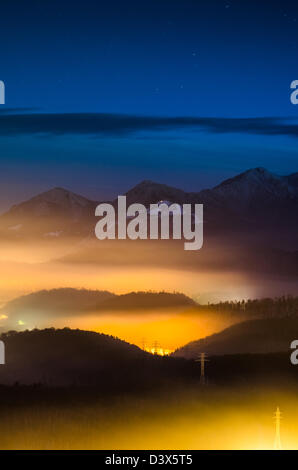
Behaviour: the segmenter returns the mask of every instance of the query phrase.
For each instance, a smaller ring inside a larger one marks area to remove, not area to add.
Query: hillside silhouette
[[[150,388],[169,380],[194,379],[191,370],[192,364],[185,368],[184,362],[171,358],[165,358],[147,353],[136,346],[111,336],[88,331],[50,328],[49,329],[18,332],[12,331],[1,335],[0,339],[5,342],[6,364],[1,366],[0,373],[0,384],[12,386],[16,384],[31,385],[36,384],[49,387],[71,387],[82,386],[97,387],[104,393],[117,393],[122,390],[135,390],[141,388]]]
[[[280,296],[282,297],[273,298],[251,299],[245,300],[223,301],[215,303],[210,303],[203,308],[223,314],[226,312],[230,312],[237,315],[244,313],[251,317],[269,318],[276,317],[298,316],[298,297],[292,296]]]
[[[153,292],[133,292],[122,295],[117,295],[107,291],[67,288],[61,288],[61,289],[45,290],[40,291],[19,297],[7,303],[0,311],[8,317],[7,323],[12,329],[16,327],[18,320],[27,321],[34,325],[38,325],[40,321],[47,317],[56,318],[54,317],[76,316],[84,314],[95,313],[99,315],[103,312],[115,311],[122,311],[160,309],[187,307],[197,305],[192,299],[181,293]]]
[[[134,371],[134,365],[147,355],[136,346],[110,336],[87,331],[73,330],[65,328],[60,330],[50,329],[19,332],[9,332],[0,336],[4,342],[6,350],[6,363],[1,369],[0,382],[12,385],[16,382],[24,384],[40,383],[51,386],[90,385],[95,384],[104,386],[109,382],[125,374],[129,375],[129,370]]]
[[[247,321],[238,323],[227,328],[220,332],[199,340],[188,343],[183,347],[176,350],[172,355],[176,357],[183,357],[189,359],[197,358],[201,351],[213,356],[232,354],[240,354],[261,353],[265,354],[285,351],[289,351],[291,342],[298,337],[298,316],[288,316],[290,317],[260,319]]]
[[[174,293],[160,292],[156,293],[152,292],[134,292],[112,297],[103,302],[100,307],[105,310],[109,310],[144,309],[165,308],[181,306],[195,306],[196,302],[182,293]]]
[[[65,313],[69,312],[73,313],[80,312],[83,310],[92,309],[108,299],[112,298],[116,295],[107,291],[68,288],[57,288],[59,289],[43,290],[19,297],[10,301],[4,306],[3,311],[10,315],[37,312],[41,315],[43,311],[47,312],[51,312],[52,314],[64,312]]]
[[[37,402],[48,395],[47,390],[53,390],[52,401],[61,397],[66,401],[68,396],[58,390],[69,390],[69,398],[78,398],[87,404],[92,396],[100,396],[104,397],[129,395],[141,397],[145,394],[167,390],[182,390],[189,387],[194,387],[200,390],[200,364],[192,358],[180,357],[177,353],[170,357],[163,357],[146,353],[136,346],[110,336],[87,331],[64,329],[50,329],[19,332],[11,332],[1,335],[6,347],[6,364],[0,367],[0,395],[7,400],[14,396],[19,396],[29,401],[34,398]],[[252,354],[252,350],[244,354],[231,354],[225,348],[225,355],[215,355],[214,350],[203,348],[209,352],[209,361],[205,370],[209,385],[220,386],[230,383],[247,384],[257,380],[261,383],[278,383],[281,377],[297,382],[296,368],[289,362],[289,352]],[[276,322],[275,329],[280,326]]]

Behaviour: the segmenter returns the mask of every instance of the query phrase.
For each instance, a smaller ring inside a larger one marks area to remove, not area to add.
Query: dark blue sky
[[[298,4],[292,1],[215,0],[201,1],[180,0],[120,1],[12,1],[0,6],[0,78],[6,84],[6,105],[0,107],[0,209],[40,191],[59,185],[95,198],[111,197],[144,179],[151,179],[191,190],[199,190],[250,167],[262,166],[279,173],[298,172],[297,155],[298,133],[296,123],[298,108],[290,103],[290,82],[298,77]]]

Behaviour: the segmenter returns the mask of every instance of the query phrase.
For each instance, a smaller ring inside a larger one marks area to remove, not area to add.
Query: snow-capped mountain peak
[[[263,168],[256,168],[248,170],[234,177],[224,181],[210,191],[216,199],[220,198],[223,203],[226,203],[234,201],[237,207],[242,209],[256,205],[257,207],[266,205],[275,201],[280,202],[294,197],[298,197],[298,186],[293,184],[289,176],[280,176],[270,172]]]
[[[298,173],[286,176],[280,176],[270,172],[263,167],[250,169],[225,181],[213,188],[191,193],[162,184],[146,180],[134,187],[126,193],[127,206],[134,203],[142,204],[148,209],[151,204],[178,204],[180,212],[183,204],[194,204],[198,203],[204,205],[204,222],[208,228],[212,226],[215,231],[249,226],[254,227],[272,228],[277,222],[288,227],[298,227],[297,207],[298,203]],[[38,237],[47,234],[63,235],[70,234],[92,234],[96,223],[95,210],[98,202],[90,200],[82,196],[62,188],[56,187],[11,208],[7,213],[0,217],[0,232],[7,236],[31,236],[33,231]],[[116,208],[117,198],[113,203]]]

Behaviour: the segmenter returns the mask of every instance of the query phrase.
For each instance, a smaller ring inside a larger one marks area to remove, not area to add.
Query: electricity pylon
[[[153,348],[153,354],[155,354],[155,355],[159,353],[160,346],[159,345],[158,341],[154,341]]]
[[[277,450],[282,450],[280,435],[280,427],[281,413],[279,409],[279,407],[277,407],[276,411],[274,414],[274,418],[276,426],[275,437],[274,449]]]
[[[200,383],[204,385],[206,383],[205,370],[205,363],[209,361],[206,357],[208,357],[207,356],[204,352],[200,354],[200,358],[195,361],[201,363],[201,368]]]

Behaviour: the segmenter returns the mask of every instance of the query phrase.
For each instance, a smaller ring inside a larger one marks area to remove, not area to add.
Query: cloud
[[[12,109],[0,111],[0,136],[31,135],[37,134],[44,135],[48,134],[57,135],[75,134],[99,136],[124,136],[143,131],[162,131],[184,129],[201,132],[220,133],[243,133],[265,135],[282,135],[298,137],[298,126],[294,119],[288,118],[267,117],[249,118],[224,118],[202,117],[166,117],[95,113],[69,113],[51,114],[20,110],[14,111]]]
[[[39,108],[31,107],[23,107],[13,108],[5,107],[0,109],[0,116],[3,115],[9,114],[24,113],[34,112],[39,111]]]

